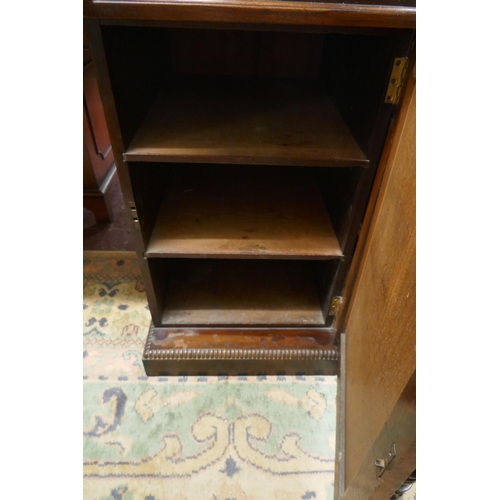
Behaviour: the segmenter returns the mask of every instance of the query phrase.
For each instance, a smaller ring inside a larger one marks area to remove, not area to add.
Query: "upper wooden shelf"
[[[342,253],[313,172],[309,169],[278,167],[215,166],[211,167],[190,165],[186,166],[173,166],[165,197],[146,251],[146,257],[265,258],[286,259],[329,259],[342,257]]]
[[[316,81],[299,80],[264,79],[221,77],[183,77],[169,80],[168,86],[155,103],[123,156],[126,161],[179,162],[314,166],[368,166],[369,162],[341,118],[333,102]]]

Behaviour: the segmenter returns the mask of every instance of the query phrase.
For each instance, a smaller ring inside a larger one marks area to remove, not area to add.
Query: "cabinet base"
[[[155,327],[151,324],[143,355],[143,365],[148,376],[203,375],[211,376],[226,375],[337,375],[338,348],[333,345],[333,333],[331,329],[324,328],[294,329],[262,329],[252,328],[224,329],[204,328],[188,329]]]

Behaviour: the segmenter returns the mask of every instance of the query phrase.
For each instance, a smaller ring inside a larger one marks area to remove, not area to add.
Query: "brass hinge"
[[[132,221],[134,229],[140,229],[140,226],[137,211],[135,202],[129,202],[129,207],[132,218]]]
[[[385,99],[385,103],[397,104],[399,100],[406,70],[408,65],[408,58],[395,58],[393,66]]]
[[[332,300],[329,311],[329,316],[334,316],[332,317],[336,318],[340,310],[343,300],[342,296],[334,296]]]

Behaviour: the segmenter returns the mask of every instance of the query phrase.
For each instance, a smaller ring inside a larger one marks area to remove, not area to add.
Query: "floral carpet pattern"
[[[84,252],[83,333],[83,374],[84,392],[83,447],[84,500],[273,500],[332,499],[334,474],[336,376],[185,377],[146,377],[140,357],[151,320],[136,258],[129,252]]]

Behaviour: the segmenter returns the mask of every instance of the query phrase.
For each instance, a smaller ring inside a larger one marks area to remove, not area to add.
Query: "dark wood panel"
[[[85,139],[85,134],[83,140],[83,167],[82,171],[83,175],[83,185],[84,189],[97,191],[99,187],[93,167],[91,154],[90,154],[88,145]],[[84,128],[85,126],[85,116],[84,118]]]
[[[318,78],[322,53],[323,35],[310,33],[271,32],[219,29],[173,29],[169,32],[171,69],[174,74],[224,75],[309,78]]]
[[[231,163],[324,166],[365,166],[369,163],[340,117],[333,102],[316,82],[302,80],[214,78],[173,78],[155,104],[124,155],[126,161],[153,161]]]
[[[248,325],[285,326],[324,325],[324,320],[314,279],[311,263],[306,261],[228,260],[206,259],[207,260],[187,259],[172,262],[166,278],[168,288],[162,325],[189,325],[193,326],[214,325]]]
[[[297,2],[270,0],[241,0],[237,3],[220,0],[213,0],[209,3],[203,2],[174,0],[151,2],[112,0],[96,2],[92,0],[84,0],[84,16],[108,19],[165,20],[181,21],[236,22],[275,24],[385,27],[394,28],[414,28],[416,24],[416,7],[339,4],[318,3],[298,1]]]
[[[111,221],[113,214],[110,196],[110,186],[115,172],[113,168],[114,162],[110,139],[105,119],[103,107],[98,88],[95,67],[90,49],[84,48],[83,52],[83,194],[83,206],[94,213],[97,222],[107,222]],[[84,29],[84,47],[88,44],[88,40]]]
[[[358,34],[377,36],[390,36],[394,35],[395,29],[386,27],[340,26],[316,25],[286,24],[255,24],[240,22],[210,22],[208,26],[210,30],[221,30],[263,32],[284,33],[331,34],[360,35]],[[182,29],[207,29],[207,23],[202,21],[149,20],[129,19],[101,19],[100,23],[104,26],[154,27]]]
[[[121,127],[116,108],[115,99],[109,73],[108,63],[103,42],[101,28],[99,21],[92,19],[84,19],[85,30],[88,34],[91,45],[92,55],[95,65],[99,90],[101,98],[111,141],[113,153],[115,157],[119,179],[125,202],[133,201],[131,185],[127,170],[123,164],[122,157],[124,146]],[[142,247],[142,241],[138,238],[134,236],[134,242],[138,250]]]
[[[141,264],[141,270],[144,274],[145,278],[145,289],[148,299],[148,303],[151,313],[153,323],[157,326],[161,325],[163,314],[163,308],[167,291],[168,291],[167,278],[168,263],[161,259],[149,259],[139,256],[139,261]]]
[[[133,196],[135,201],[136,215],[139,219],[140,229],[145,248],[147,248],[164,196],[169,170],[162,164],[146,163],[148,164],[136,163],[128,163],[126,165],[133,188]]]
[[[246,31],[247,32],[220,30],[211,30],[173,29],[169,32],[171,69],[174,74],[221,75],[255,75],[258,67],[260,39],[258,33]]]
[[[363,35],[346,36],[336,35],[327,38],[325,43],[324,72],[332,97],[337,104],[340,114],[373,167],[378,165],[384,143],[395,109],[393,105],[383,103],[390,74],[395,57],[406,57],[414,33],[410,30],[399,30],[390,36],[370,37]],[[345,201],[345,208],[340,226],[336,226],[344,255],[352,257],[358,238],[360,229],[376,173],[376,167],[361,172],[354,191]]]
[[[389,104],[384,104],[385,93],[395,55],[404,56],[404,49],[396,50],[395,45],[400,45],[399,39],[410,33],[410,31],[395,32],[392,36],[381,36],[377,37],[362,35],[347,36],[336,34],[326,37],[324,46],[323,73],[329,92],[337,104],[339,112],[365,154],[369,154],[376,130],[376,123],[382,107],[389,111],[394,107]]]
[[[92,19],[86,19],[84,23],[90,38],[92,54],[96,67],[99,89],[107,122],[121,188],[126,206],[131,202],[135,203],[133,195],[133,189],[128,170],[122,159],[124,145],[121,126],[116,108],[115,97],[112,86],[106,53],[102,36],[102,28],[98,20]],[[157,303],[151,270],[147,264],[147,260],[142,257],[145,247],[140,231],[132,225],[133,214],[129,212],[131,223],[133,243],[137,254],[150,310],[154,321],[159,323],[161,316],[160,307]]]
[[[119,26],[101,26],[102,39],[105,52],[110,83],[112,87],[113,97],[115,108],[119,121],[119,128],[122,142],[125,148],[129,145],[140,124],[144,119],[163,84],[168,68],[168,32],[163,29],[131,27],[126,28]]]
[[[89,48],[84,48],[83,51],[83,65],[84,67],[92,61],[92,57],[91,52]]]
[[[317,34],[303,33],[264,32],[260,34],[260,55],[258,73],[261,76],[286,77],[307,78],[315,79],[319,77],[319,72],[321,64],[323,41],[324,37]]]
[[[343,256],[312,171],[308,169],[222,166],[210,167],[187,166],[173,168],[170,174],[167,191],[146,252],[147,257],[181,257],[185,256],[220,258],[285,258],[329,259]]]
[[[92,163],[97,183],[101,184],[114,161],[109,134],[106,122],[103,108],[98,88],[94,64],[91,62],[84,67],[83,89],[84,97],[84,136]]]

